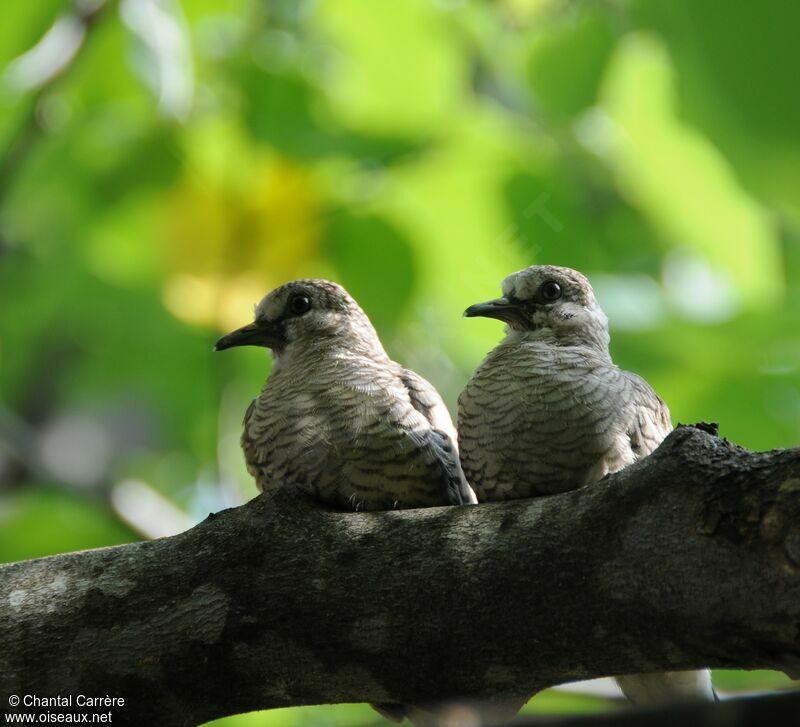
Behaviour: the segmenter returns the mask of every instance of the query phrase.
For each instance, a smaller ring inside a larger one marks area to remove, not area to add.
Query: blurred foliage
[[[7,4],[0,32],[0,519],[0,562],[160,535],[255,494],[237,449],[241,415],[270,366],[256,349],[214,356],[210,348],[218,334],[249,319],[252,305],[272,287],[297,276],[331,276],[349,288],[371,314],[391,354],[431,378],[452,405],[471,370],[501,335],[496,323],[460,319],[466,305],[494,296],[504,275],[533,262],[576,266],[590,276],[611,319],[614,355],[620,364],[645,376],[669,403],[676,421],[719,420],[724,435],[752,449],[800,444],[800,100],[792,51],[800,6],[779,0],[716,2],[712,0],[432,0],[323,2],[311,0],[48,0]],[[232,718],[224,724],[368,724],[375,716],[363,705],[291,710]],[[546,691],[531,702],[530,711],[597,709],[606,701]],[[786,683],[773,673],[720,672],[722,689],[762,689]]]

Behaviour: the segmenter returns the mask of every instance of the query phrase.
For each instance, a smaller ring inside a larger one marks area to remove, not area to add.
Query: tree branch
[[[800,670],[800,449],[753,453],[718,438],[709,426],[678,427],[652,456],[588,488],[551,497],[469,507],[355,514],[326,511],[276,492],[223,512],[175,537],[12,564],[0,568],[0,694],[107,694],[125,697],[126,707],[114,716],[114,723],[192,725],[220,716],[258,709],[309,704],[365,701],[422,704],[458,698],[490,699],[525,694],[564,681],[619,673],[714,666]]]

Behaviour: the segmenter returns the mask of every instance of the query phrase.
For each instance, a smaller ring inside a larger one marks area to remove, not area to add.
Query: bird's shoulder
[[[410,403],[415,410],[422,414],[430,425],[430,430],[421,435],[424,443],[430,448],[440,465],[447,500],[452,504],[468,504],[477,502],[474,492],[467,482],[462,470],[459,457],[457,433],[448,409],[437,389],[417,372],[398,366],[398,375],[408,394]]]
[[[240,443],[245,456],[245,463],[250,474],[255,478],[257,486],[262,490],[262,484],[258,475],[257,471],[254,467],[254,463],[258,460],[258,441],[251,428],[251,422],[255,414],[258,398],[252,400],[246,410],[243,420],[243,429],[240,439]]]
[[[257,403],[257,399],[253,399],[250,403],[247,408],[243,419],[243,423],[246,431],[254,412]]]
[[[653,388],[644,378],[637,374],[632,372],[620,369],[623,379],[631,391],[632,399],[638,406],[645,408],[649,410],[669,424],[670,419],[668,407],[662,398],[657,394]]]
[[[651,453],[669,433],[672,429],[671,416],[667,405],[644,378],[632,372],[621,370],[623,380],[627,386],[631,403],[631,418],[628,430],[631,447],[635,454],[640,457]]]
[[[414,371],[398,366],[398,373],[399,379],[408,394],[409,400],[413,408],[424,416],[433,427],[448,429],[452,428],[452,420],[443,399],[437,390],[430,382]]]

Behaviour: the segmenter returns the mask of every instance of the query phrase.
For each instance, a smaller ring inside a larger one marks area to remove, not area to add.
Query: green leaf
[[[675,97],[674,73],[666,50],[656,37],[635,33],[627,37],[617,48],[604,83],[601,104],[612,122],[605,131],[606,153],[617,173],[617,180],[623,193],[670,245],[692,247],[731,278],[746,306],[756,309],[768,308],[779,303],[783,293],[783,278],[779,244],[774,227],[762,206],[742,188],[728,162],[711,141],[680,118]]]
[[[401,3],[385,0],[364,3],[359,0],[345,0],[334,4],[320,4],[310,23],[322,37],[333,45],[333,57],[324,88],[331,110],[340,121],[350,128],[371,133],[409,135],[429,134],[441,128],[457,108],[467,88],[469,66],[467,56],[461,52],[455,28],[434,4],[423,0],[407,0]]]
[[[528,80],[539,108],[546,114],[569,119],[594,102],[605,65],[612,51],[615,38],[610,19],[607,14],[591,8],[575,16],[569,15],[554,26],[546,26],[545,30],[537,35],[531,46],[527,70]]]
[[[338,274],[338,278],[359,302],[377,326],[389,328],[395,326],[409,305],[415,280],[415,263],[409,243],[393,226],[379,217],[354,215],[343,209],[334,214],[327,235],[327,252]]]
[[[63,0],[39,0],[35,2],[16,2],[4,4],[3,11],[3,21],[0,25],[0,68],[4,68],[13,58],[29,50],[38,43],[59,15],[59,11],[66,9],[73,3]]]
[[[79,550],[135,541],[140,539],[116,518],[108,507],[84,498],[50,488],[29,486],[23,491],[3,496],[0,500],[0,562],[10,562]]]

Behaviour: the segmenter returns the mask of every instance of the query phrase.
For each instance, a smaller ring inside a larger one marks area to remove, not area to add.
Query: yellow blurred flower
[[[284,158],[275,156],[255,161],[247,173],[234,179],[219,179],[207,184],[195,177],[185,179],[169,198],[166,210],[166,244],[167,274],[163,290],[163,303],[176,316],[190,323],[226,329],[243,321],[252,305],[273,287],[299,275],[317,255],[320,236],[320,195],[311,173],[307,168]]]

